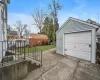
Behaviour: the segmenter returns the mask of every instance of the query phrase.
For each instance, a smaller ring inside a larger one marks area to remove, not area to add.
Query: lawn
[[[20,48],[16,50],[16,52],[18,52],[18,53],[24,53],[25,52],[26,55],[27,53],[35,53],[35,52],[39,52],[39,51],[45,51],[45,50],[48,50],[57,47],[55,45],[37,46],[37,47],[31,47],[31,48],[26,47],[26,48]],[[15,50],[14,51],[15,51]]]
[[[38,49],[43,51],[51,49],[57,47],[54,45],[49,45],[45,46],[39,46],[37,47]]]

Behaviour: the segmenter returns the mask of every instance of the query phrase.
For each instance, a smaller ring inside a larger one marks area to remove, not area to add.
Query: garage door
[[[83,59],[88,60],[90,61],[91,59],[91,32],[79,32],[81,33],[77,33],[65,34],[64,40],[65,44],[64,49],[66,55],[68,55]]]

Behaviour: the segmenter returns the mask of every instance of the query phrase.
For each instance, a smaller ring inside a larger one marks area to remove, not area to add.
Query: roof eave
[[[91,26],[95,28],[99,28],[99,26],[94,25],[81,20],[70,17],[70,19],[74,20],[81,23]]]
[[[65,22],[56,33],[56,34],[62,29],[65,24],[66,24],[71,20],[72,20],[85,24],[89,26],[91,26],[95,28],[99,28],[100,27],[92,24],[90,24],[86,22],[75,18],[69,17],[67,21],[65,21]]]
[[[68,20],[65,21],[63,25],[59,28],[60,29],[56,31],[56,34],[62,29],[65,24],[66,24],[70,21],[70,17],[69,16]]]

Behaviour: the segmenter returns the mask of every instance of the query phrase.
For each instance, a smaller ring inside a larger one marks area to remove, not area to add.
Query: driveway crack
[[[45,80],[42,78],[42,75],[43,75],[47,72],[53,68],[58,64],[61,59],[57,58],[57,63],[49,68],[50,69],[45,70],[42,68],[44,70],[41,70],[42,74],[40,76],[35,79],[36,80],[40,79],[41,78],[43,79],[41,80]],[[55,56],[55,58],[56,58],[56,57]]]
[[[80,62],[80,59],[77,63],[76,67],[73,72],[72,75],[69,80],[72,80],[74,76],[74,74],[75,74]]]

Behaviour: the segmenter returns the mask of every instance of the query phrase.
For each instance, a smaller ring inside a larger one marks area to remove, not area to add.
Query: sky
[[[9,5],[8,3],[8,24],[10,25],[14,28],[15,28],[14,23],[15,25],[18,20],[22,21],[23,24],[28,24],[29,30],[33,33],[38,33],[39,30],[38,29],[34,24],[33,26],[34,20],[32,17],[32,15],[35,11],[35,10],[39,8],[40,9],[44,9],[42,10],[46,13],[48,13],[48,5],[53,1],[51,0],[11,0],[10,3]],[[100,12],[100,0],[59,0],[60,5],[61,3],[62,8],[59,12],[58,15],[58,17],[60,28],[62,24],[70,17],[78,18],[79,19],[84,20],[91,19],[95,21],[100,22],[100,14],[99,16]]]

